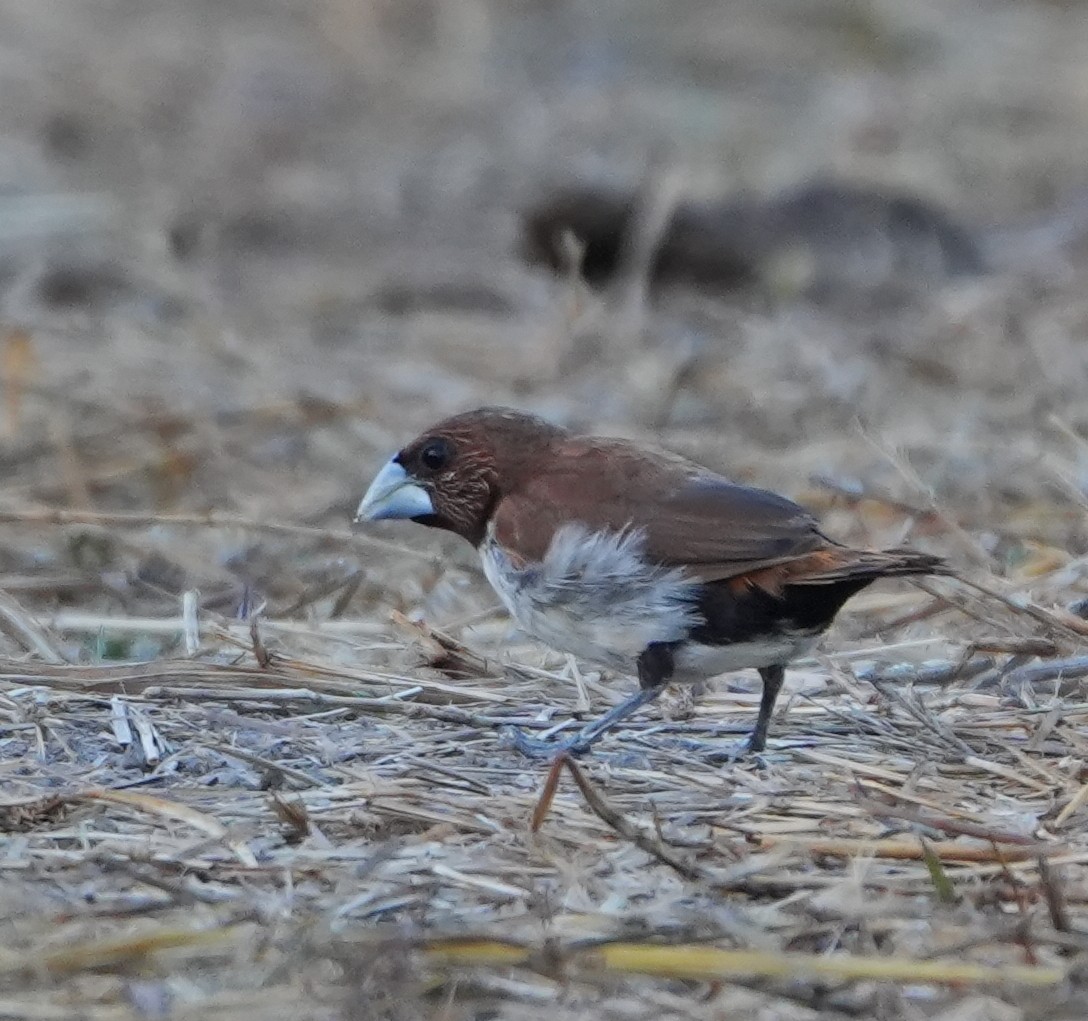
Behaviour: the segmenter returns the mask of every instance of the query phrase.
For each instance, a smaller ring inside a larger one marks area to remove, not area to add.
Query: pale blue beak
[[[395,461],[391,460],[377,474],[358,506],[355,521],[373,521],[389,519],[407,519],[434,514],[434,509],[431,498],[425,489]]]

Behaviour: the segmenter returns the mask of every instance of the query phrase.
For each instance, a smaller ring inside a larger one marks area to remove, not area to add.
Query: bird
[[[454,533],[477,548],[487,580],[522,631],[544,644],[592,664],[637,677],[638,690],[565,741],[542,741],[514,732],[514,745],[528,755],[584,754],[603,736],[674,683],[697,683],[729,671],[756,668],[763,684],[756,724],[734,756],[763,751],[787,664],[810,651],[848,599],[880,578],[950,573],[941,557],[910,549],[855,549],[827,537],[810,511],[775,492],[739,484],[680,455],[622,439],[580,435],[537,416],[510,408],[483,407],[446,418],[410,441],[378,471],[358,506],[355,522],[402,519]]]

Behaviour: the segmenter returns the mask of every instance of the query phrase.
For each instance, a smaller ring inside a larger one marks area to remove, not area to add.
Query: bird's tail
[[[909,549],[889,549],[880,551],[838,550],[816,569],[790,579],[793,584],[816,585],[852,581],[875,580],[879,578],[925,575],[948,575],[954,573],[944,560],[938,556]]]

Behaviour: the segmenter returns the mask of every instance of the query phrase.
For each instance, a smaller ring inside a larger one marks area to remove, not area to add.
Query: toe
[[[565,742],[541,740],[530,737],[516,727],[504,727],[500,732],[500,739],[503,746],[512,748],[529,757],[539,759],[553,759],[563,753],[575,755],[581,754],[586,749],[580,746],[578,740]]]

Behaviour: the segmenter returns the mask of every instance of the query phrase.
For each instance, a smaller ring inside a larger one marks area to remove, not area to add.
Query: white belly
[[[785,664],[807,653],[816,644],[816,637],[808,634],[792,634],[781,638],[714,646],[688,642],[678,650],[675,659],[675,669],[671,679],[680,683],[692,683],[732,671]]]
[[[638,656],[651,644],[683,640],[700,620],[692,602],[697,585],[679,571],[648,566],[642,556],[643,543],[639,533],[592,533],[579,524],[559,528],[541,564],[518,569],[489,534],[480,549],[484,574],[512,616],[526,633],[553,648],[618,671],[635,673]],[[789,634],[727,645],[711,645],[689,642],[677,648],[673,681],[690,683],[730,671],[784,664],[810,650],[817,637],[810,633]]]
[[[592,533],[580,525],[568,525],[558,530],[541,564],[518,570],[490,536],[481,546],[482,567],[494,590],[523,630],[551,647],[614,669],[632,672],[639,655],[650,643],[680,641],[699,620],[691,601],[695,585],[679,571],[648,566],[642,558],[642,538],[636,533]]]

